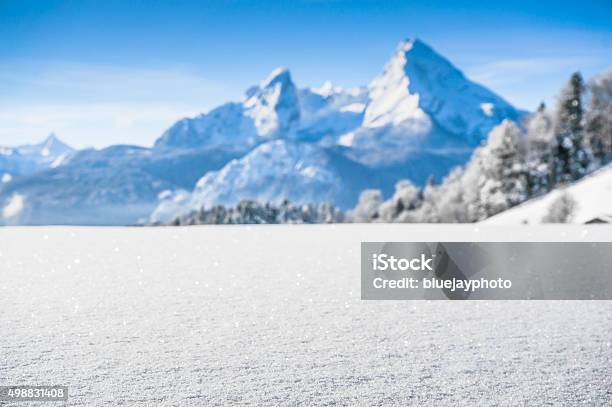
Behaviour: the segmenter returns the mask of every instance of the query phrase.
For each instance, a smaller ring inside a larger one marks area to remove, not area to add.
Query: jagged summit
[[[19,153],[23,155],[37,155],[43,157],[43,159],[48,159],[53,161],[58,158],[66,155],[74,151],[74,149],[63,142],[54,133],[50,133],[43,141],[37,144],[29,145],[25,145],[18,148]]]
[[[232,102],[225,104],[197,117],[182,119],[164,133],[155,143],[155,148],[217,148],[230,149],[236,151],[246,151],[259,143],[268,139],[285,135],[293,130],[299,121],[300,115],[299,104],[296,85],[292,82],[290,71],[282,67],[272,71],[268,77],[246,91],[244,100],[240,103]]]
[[[75,150],[57,137],[55,133],[51,132],[40,144],[36,145],[42,147],[42,152],[44,153],[46,152],[48,156],[50,154],[48,153],[61,154],[68,152]]]
[[[516,118],[517,112],[510,104],[494,93],[466,78],[464,74],[449,61],[420,39],[402,41],[380,75],[371,82],[370,87],[371,101],[365,113],[364,127],[377,127],[389,125],[409,124],[418,132],[425,132],[431,129],[432,121],[450,133],[463,135],[473,144],[479,142],[493,126],[504,118]]]
[[[273,86],[277,83],[288,84],[293,84],[292,80],[290,70],[284,67],[278,67],[271,72],[266,79],[265,79],[260,83],[260,87],[264,88],[268,87]]]
[[[259,136],[269,138],[285,134],[293,130],[299,121],[300,115],[297,90],[291,78],[289,70],[282,68],[277,68],[256,88],[251,88],[247,93],[247,98],[244,103],[245,111],[245,115],[253,119],[254,125]]]
[[[353,157],[373,167],[392,161],[406,160],[409,153],[421,150],[472,149],[485,139],[489,131],[504,119],[517,120],[521,113],[502,98],[486,88],[471,81],[447,59],[421,40],[415,39],[400,42],[381,73],[369,84],[369,102],[365,111],[362,128],[342,138],[343,144],[354,148]]]
[[[61,142],[54,132],[51,132],[45,139],[43,142],[43,143],[48,144],[48,143]]]

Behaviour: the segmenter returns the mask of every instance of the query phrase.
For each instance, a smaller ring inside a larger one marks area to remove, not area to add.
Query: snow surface
[[[240,404],[259,405],[544,405],[609,405],[612,401],[612,301],[457,302],[397,301],[360,301],[360,241],[438,241],[442,235],[446,241],[612,241],[610,226],[556,226],[491,228],[471,225],[378,225],[286,226],[221,226],[170,228],[0,228],[0,327],[0,384],[57,384],[69,386],[69,405],[191,406]]]
[[[612,216],[612,166],[607,166],[564,188],[557,188],[543,196],[535,198],[483,221],[482,224],[499,225],[524,224],[537,224],[542,222],[542,218],[547,214],[552,203],[564,192],[571,196],[576,201],[577,206],[571,223],[581,224],[598,217],[603,216],[608,217]]]

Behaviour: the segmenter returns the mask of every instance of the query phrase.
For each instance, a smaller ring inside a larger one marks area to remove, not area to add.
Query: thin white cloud
[[[466,69],[466,74],[472,79],[477,82],[483,83],[493,87],[498,86],[504,86],[524,83],[538,76],[545,75],[555,74],[569,70],[576,70],[593,62],[593,58],[583,57],[538,57],[534,58],[509,59],[473,66]]]

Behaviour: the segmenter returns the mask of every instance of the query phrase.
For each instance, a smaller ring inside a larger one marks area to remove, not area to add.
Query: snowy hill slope
[[[547,214],[552,203],[564,192],[571,196],[577,203],[576,211],[570,223],[582,224],[600,216],[612,217],[612,166],[607,166],[564,188],[558,188],[540,197],[532,199],[520,205],[487,219],[481,223],[491,225],[534,224],[542,223],[542,218]]]
[[[241,159],[232,160],[219,171],[209,172],[199,180],[186,209],[190,211],[219,204],[234,205],[244,198],[256,198],[262,202],[280,203],[284,198],[296,203],[332,202],[341,207],[350,207],[357,198],[355,191],[359,191],[376,182],[369,169],[344,157],[340,152],[320,147],[315,144],[286,140],[274,140],[259,146]]]

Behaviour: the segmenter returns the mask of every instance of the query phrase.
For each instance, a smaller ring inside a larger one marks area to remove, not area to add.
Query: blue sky
[[[53,130],[61,138],[78,147],[124,143],[149,145],[177,119],[201,112],[227,101],[240,99],[245,89],[263,79],[274,67],[288,66],[298,86],[318,86],[328,79],[335,84],[348,87],[367,84],[380,71],[401,38],[420,37],[475,80],[486,85],[521,108],[534,109],[541,99],[554,104],[556,93],[572,71],[580,70],[587,78],[612,64],[612,2],[606,1],[408,1],[313,0],[309,1],[118,1],[60,1],[0,0],[0,146],[38,141]]]

